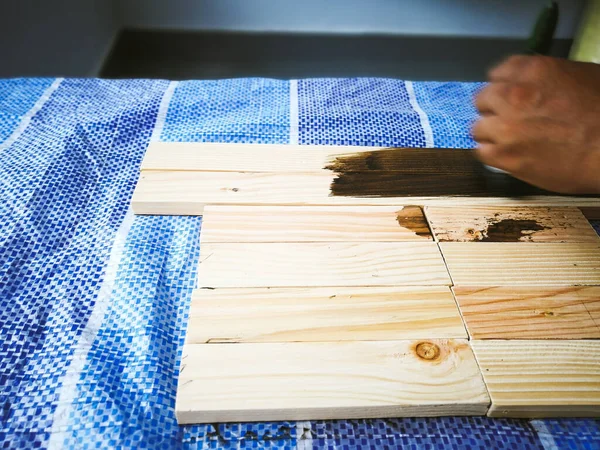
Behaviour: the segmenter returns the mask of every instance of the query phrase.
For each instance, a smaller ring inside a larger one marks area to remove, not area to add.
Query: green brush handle
[[[556,1],[551,1],[540,13],[538,17],[534,28],[527,42],[527,54],[532,54],[547,55],[551,47],[556,27],[558,21],[559,11],[558,5]]]

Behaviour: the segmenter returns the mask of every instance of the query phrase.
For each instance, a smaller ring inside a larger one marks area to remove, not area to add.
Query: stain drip
[[[534,220],[528,219],[502,219],[504,220],[490,222],[486,231],[481,237],[481,241],[496,242],[516,242],[524,240],[530,240],[533,233],[549,229],[549,227],[544,226]]]
[[[417,236],[425,238],[431,238],[432,235],[424,215],[420,207],[416,206],[407,206],[396,213],[396,217],[398,224],[402,227],[414,232]]]

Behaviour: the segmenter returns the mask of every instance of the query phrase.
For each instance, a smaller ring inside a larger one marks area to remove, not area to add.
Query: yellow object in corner
[[[600,63],[600,0],[588,0],[581,24],[570,52],[569,58],[572,60],[597,63]]]

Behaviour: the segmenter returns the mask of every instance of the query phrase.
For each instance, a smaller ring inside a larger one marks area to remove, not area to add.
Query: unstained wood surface
[[[572,417],[583,416],[596,417],[600,415],[600,340],[556,340],[552,341],[522,340],[474,340],[471,344],[475,353],[487,386],[492,402],[488,415],[494,417]]]
[[[179,423],[194,423],[269,420],[294,420],[407,416],[484,415],[490,402],[471,348],[466,340],[402,340],[381,342],[271,343],[233,344],[185,344],[182,357],[177,395],[176,412]]]
[[[474,339],[567,339],[600,338],[600,328],[596,323],[590,312],[600,306],[600,286],[533,287],[529,286],[471,287],[455,286],[453,289],[463,317],[470,335]]]
[[[583,242],[600,243],[600,238],[580,210],[574,207],[523,207],[519,208],[503,207],[434,207],[426,207],[426,215],[438,240],[442,242],[448,241],[458,242]]]
[[[600,285],[600,244],[579,243],[469,243],[443,242],[439,244],[454,284],[458,286],[488,286],[503,285],[507,286],[524,285],[546,286],[565,285]]]
[[[210,205],[205,208],[202,224],[202,243],[221,242],[378,242],[394,241],[431,241],[432,237],[422,210],[417,206],[346,206],[214,206]]]
[[[450,279],[437,245],[432,242],[368,242],[364,243],[207,243],[202,245],[198,277],[200,287],[303,287],[356,286],[425,285],[450,285]]]
[[[198,290],[193,294],[186,340],[187,344],[223,342],[290,342],[295,341],[385,340],[439,338],[467,338],[466,332],[453,296],[448,287],[356,287],[352,288],[259,288]]]
[[[242,144],[220,143],[164,142],[154,142],[149,144],[141,167],[143,171],[154,170],[216,172],[245,172],[266,173],[297,172],[301,173],[321,171],[335,155],[348,153],[350,151],[373,151],[379,149],[371,147],[324,146],[275,144]]]

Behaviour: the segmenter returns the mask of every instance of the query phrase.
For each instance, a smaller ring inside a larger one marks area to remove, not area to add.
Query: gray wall
[[[495,37],[518,38],[528,34],[543,0],[0,0],[0,77],[15,76],[68,76],[73,77],[96,76],[120,28],[158,28],[190,30],[251,31],[262,32],[350,33],[447,36],[462,37]],[[557,37],[568,38],[573,36],[584,0],[562,0],[560,25]]]
[[[119,26],[115,16],[112,2],[107,0],[0,0],[0,77],[29,76],[59,76],[84,77],[97,75],[105,57],[112,44]]]
[[[424,35],[508,37],[514,38],[527,36],[544,0],[168,0],[115,0],[116,11],[122,23],[135,28],[162,28],[196,30],[261,31],[332,33],[370,33]],[[561,18],[557,38],[568,38],[573,36],[584,0],[561,0]]]

